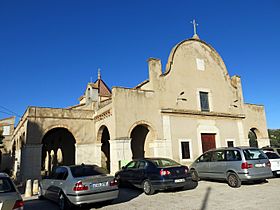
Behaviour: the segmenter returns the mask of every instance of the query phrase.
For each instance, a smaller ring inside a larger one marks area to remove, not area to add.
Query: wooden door
[[[202,147],[203,153],[213,148],[216,148],[215,138],[215,134],[201,134]]]

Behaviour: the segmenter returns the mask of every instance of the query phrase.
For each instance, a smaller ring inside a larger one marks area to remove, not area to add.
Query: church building
[[[88,83],[78,105],[65,108],[28,107],[14,131],[12,139],[13,157],[15,164],[13,168],[14,174],[19,180],[34,179],[40,179],[44,175],[49,174],[52,168],[58,165],[84,164],[97,164],[107,169],[109,173],[113,174],[124,164],[133,159],[145,157],[165,157],[173,159],[183,164],[188,165],[204,152],[214,147],[239,146],[266,146],[270,144],[268,136],[264,106],[244,103],[240,76],[230,76],[222,59],[214,48],[199,38],[196,32],[193,37],[177,44],[171,51],[164,70],[160,60],[153,58],[148,59],[148,79],[133,88],[114,87],[110,89],[102,79],[99,72],[97,81]]]

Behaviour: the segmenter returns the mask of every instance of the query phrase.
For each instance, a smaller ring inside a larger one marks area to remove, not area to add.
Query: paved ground
[[[193,185],[182,191],[170,191],[157,193],[151,196],[147,196],[139,190],[123,188],[121,188],[119,198],[112,203],[114,204],[108,205],[103,203],[96,205],[92,205],[85,208],[81,208],[78,210],[85,209],[89,209],[124,210],[122,209],[131,210],[135,209],[152,210],[158,210],[171,209],[176,210],[180,209],[189,210],[223,209],[223,210],[246,209],[246,210],[255,209],[280,210],[280,178],[272,178],[274,179],[269,179],[267,183],[257,184],[244,184],[239,188],[235,189],[228,186],[227,183],[206,181],[200,181],[197,186]],[[49,201],[40,201],[35,197],[25,199],[25,210],[57,210],[57,205]]]

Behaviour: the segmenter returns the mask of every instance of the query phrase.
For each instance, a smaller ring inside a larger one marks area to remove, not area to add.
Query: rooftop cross
[[[195,20],[196,19],[192,20],[191,22],[193,25],[194,31],[194,35],[197,35],[196,29],[196,25],[197,27],[198,25]]]

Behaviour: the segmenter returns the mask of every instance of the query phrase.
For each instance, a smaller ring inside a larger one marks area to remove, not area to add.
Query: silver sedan
[[[60,166],[56,168],[53,172],[50,177],[42,180],[39,185],[39,199],[46,198],[54,201],[58,203],[61,210],[68,209],[74,205],[79,205],[92,203],[104,201],[111,201],[117,198],[119,193],[117,182],[113,176],[107,175],[103,169],[96,165],[83,165],[64,166]]]
[[[24,205],[22,198],[19,192],[13,182],[10,178],[6,173],[0,173],[0,209],[7,210],[11,209],[16,210],[22,210]]]

